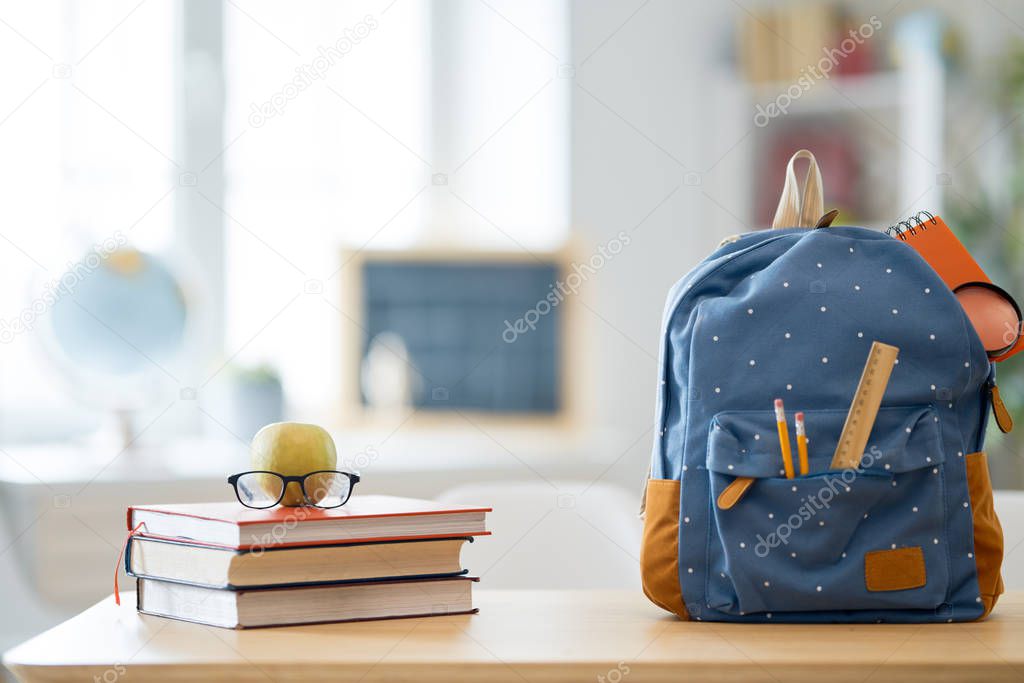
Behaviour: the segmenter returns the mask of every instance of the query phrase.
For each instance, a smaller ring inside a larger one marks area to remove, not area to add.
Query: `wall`
[[[709,109],[709,103],[720,94],[708,78],[726,35],[719,35],[724,10],[701,3],[574,2],[572,19],[574,74],[572,126],[572,208],[574,229],[581,237],[580,260],[588,258],[623,230],[632,242],[586,283],[578,298],[580,317],[587,343],[586,382],[589,414],[606,463],[617,462],[604,478],[639,491],[650,453],[660,320],[668,288],[728,234],[746,230],[732,214],[745,215],[745,200],[731,183],[743,157],[741,124]]]

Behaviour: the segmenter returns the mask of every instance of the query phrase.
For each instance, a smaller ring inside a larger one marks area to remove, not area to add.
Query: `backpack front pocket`
[[[949,583],[944,501],[943,457],[937,416],[930,406],[880,409],[860,469],[828,470],[846,415],[846,410],[805,411],[810,465],[808,473],[788,480],[785,476],[773,411],[721,412],[712,420],[707,459],[711,488],[711,521],[709,529],[707,607],[735,615],[776,612],[883,609],[933,609],[945,603]],[[753,483],[732,506],[725,510],[714,503],[738,476],[753,478]]]

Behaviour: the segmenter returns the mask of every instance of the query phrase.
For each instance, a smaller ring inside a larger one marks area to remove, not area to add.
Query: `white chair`
[[[1004,560],[1002,572],[1006,590],[1024,590],[1024,491],[999,490],[994,493],[995,508],[1004,532]]]
[[[443,502],[487,505],[494,509],[488,516],[488,527],[492,535],[478,538],[463,550],[463,565],[488,588],[545,589],[601,589],[620,588],[639,589],[639,553],[642,524],[637,515],[639,493],[601,482],[555,481],[550,484],[539,482],[484,482],[459,486],[443,493],[440,498]]]

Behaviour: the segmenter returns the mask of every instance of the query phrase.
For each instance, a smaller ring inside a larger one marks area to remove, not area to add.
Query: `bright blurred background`
[[[334,433],[342,464],[362,471],[361,490],[492,503],[496,535],[471,547],[489,587],[637,584],[637,505],[650,449],[660,314],[668,287],[728,235],[769,225],[789,153],[808,146],[823,166],[827,206],[841,209],[839,223],[883,228],[922,209],[943,215],[1002,287],[1024,297],[1024,5],[1008,1],[709,2],[662,0],[377,0],[373,1],[119,0],[98,5],[43,0],[0,7],[0,263],[0,595],[8,605],[0,633],[3,647],[109,594],[127,504],[228,498],[225,475],[245,468],[247,441],[263,423],[285,419],[321,423]],[[991,430],[989,451],[997,488],[1024,486],[1020,437]],[[1024,360],[1000,367],[1000,386],[1015,415],[1024,415]],[[1013,548],[1024,536],[1024,508],[1017,506],[1006,544]]]

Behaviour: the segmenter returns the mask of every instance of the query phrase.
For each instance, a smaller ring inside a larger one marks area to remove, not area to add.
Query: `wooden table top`
[[[479,615],[413,619],[232,631],[136,614],[133,594],[125,594],[121,608],[110,598],[6,653],[3,661],[23,681],[141,681],[386,681],[520,681],[592,680],[631,683],[652,680],[777,681],[982,681],[1024,680],[1024,593],[1006,594],[989,620],[981,623],[918,625],[760,625],[682,622],[649,604],[639,591],[483,591],[476,593]]]

